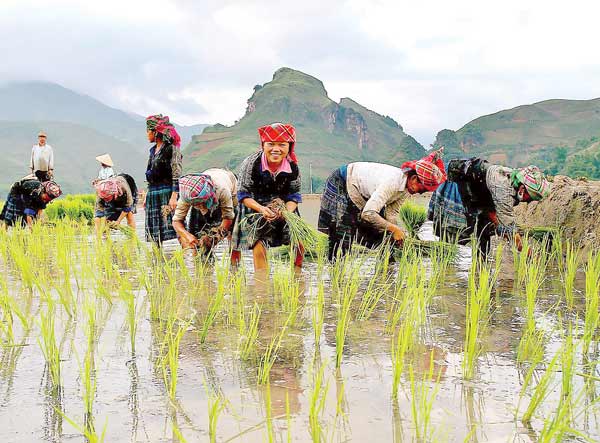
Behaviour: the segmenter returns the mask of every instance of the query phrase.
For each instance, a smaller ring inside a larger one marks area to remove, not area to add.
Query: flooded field
[[[498,260],[485,264],[472,263],[470,251],[408,249],[390,261],[390,251],[358,252],[332,266],[316,256],[299,273],[283,258],[274,258],[269,275],[255,275],[248,256],[241,270],[232,270],[221,252],[212,263],[203,263],[183,254],[176,243],[167,245],[164,256],[142,242],[116,234],[99,242],[88,227],[67,224],[54,227],[37,226],[32,233],[21,231],[0,232],[0,308],[2,312],[0,362],[0,441],[217,442],[329,442],[476,441],[481,442],[596,441],[600,439],[597,393],[600,259],[595,255],[587,264],[569,246],[530,244],[533,252],[519,255],[509,274]],[[301,210],[314,220],[314,202]]]

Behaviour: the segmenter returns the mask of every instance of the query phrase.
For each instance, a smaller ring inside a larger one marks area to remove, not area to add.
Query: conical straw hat
[[[97,155],[96,160],[102,164],[104,164],[111,167],[115,165],[114,164],[109,154],[104,154],[99,156],[98,157]]]

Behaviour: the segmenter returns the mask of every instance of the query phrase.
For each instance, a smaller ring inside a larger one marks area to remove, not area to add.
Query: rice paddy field
[[[231,269],[223,245],[211,262],[185,255],[175,242],[158,251],[142,241],[143,214],[138,214],[138,237],[116,232],[99,238],[87,224],[77,221],[35,226],[33,230],[0,231],[0,441],[7,442],[452,442],[508,442],[599,441],[598,393],[600,254],[581,257],[576,246],[558,239],[526,242],[525,251],[518,255],[505,244],[485,263],[463,247],[424,248],[410,241],[401,252],[384,247],[368,253],[359,249],[331,265],[318,248],[300,272],[291,267],[286,254],[273,254],[269,273],[255,275],[248,255],[240,269]],[[514,265],[501,262],[514,256]]]

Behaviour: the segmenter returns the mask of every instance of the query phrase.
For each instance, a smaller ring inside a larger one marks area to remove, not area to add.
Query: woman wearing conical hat
[[[116,175],[113,169],[114,164],[110,155],[108,154],[102,154],[104,155],[97,156],[96,159],[101,165],[98,175],[97,180],[103,180],[107,179]]]

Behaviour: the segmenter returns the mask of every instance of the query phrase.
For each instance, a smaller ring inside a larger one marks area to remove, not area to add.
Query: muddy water
[[[156,322],[151,321],[145,291],[136,292],[140,308],[135,355],[130,352],[124,305],[119,302],[101,307],[104,320],[96,355],[97,392],[93,412],[96,431],[106,430],[106,442],[164,442],[179,441],[173,430],[174,423],[188,442],[208,442],[208,391],[220,392],[228,402],[217,423],[217,441],[269,442],[267,420],[271,416],[274,441],[312,441],[309,429],[310,396],[315,368],[324,367],[324,410],[319,416],[325,441],[383,442],[416,440],[411,410],[413,401],[407,369],[404,374],[398,400],[392,402],[391,338],[383,332],[389,306],[381,303],[368,321],[350,323],[341,368],[335,369],[335,310],[326,281],[325,324],[320,346],[316,350],[312,330],[310,304],[316,293],[316,265],[309,262],[299,277],[306,305],[294,326],[287,332],[271,374],[270,393],[256,382],[256,365],[241,362],[237,353],[238,334],[235,326],[216,321],[205,343],[200,345],[196,329],[191,328],[181,342],[176,403],[169,402],[161,374],[154,365],[162,333]],[[551,416],[559,401],[559,379],[529,427],[514,417],[527,367],[516,363],[516,350],[524,328],[524,295],[505,283],[494,292],[492,321],[483,339],[484,349],[477,363],[475,380],[464,381],[461,374],[469,253],[464,251],[431,301],[426,322],[418,332],[416,349],[407,358],[419,380],[429,370],[432,359],[434,374],[440,374],[437,394],[431,410],[432,437],[427,441],[538,441],[544,418]],[[65,442],[85,440],[56,410],[78,423],[84,422],[79,368],[86,348],[82,318],[70,322],[63,312],[56,316],[56,333],[61,345],[63,391],[59,398],[48,393],[44,359],[37,342],[39,335],[37,326],[16,347],[0,349],[0,442]],[[544,352],[548,362],[562,343],[560,321],[573,320],[582,308],[570,313],[557,305],[562,288],[556,273],[548,274],[537,303],[538,327],[548,332]],[[262,305],[259,348],[263,350],[285,317],[271,295],[270,278],[248,272],[246,298]],[[598,441],[600,436],[596,404],[587,408],[587,414],[576,417],[571,426]],[[315,221],[316,204],[304,204],[302,212]],[[191,301],[198,313],[206,309],[207,298]],[[575,390],[582,390],[582,379],[575,377]],[[426,392],[434,392],[435,383],[427,381]],[[176,241],[166,245],[167,252],[177,249]],[[578,290],[583,290],[583,281],[577,281]],[[580,399],[588,402],[593,392]],[[269,394],[271,407],[267,408]]]

